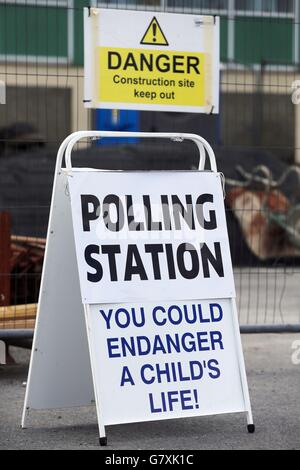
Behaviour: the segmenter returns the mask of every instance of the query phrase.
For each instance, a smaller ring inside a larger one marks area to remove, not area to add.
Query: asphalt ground
[[[300,364],[296,364],[300,356],[295,348],[300,345],[300,334],[259,334],[242,336],[251,399],[256,429],[255,434],[248,434],[246,428],[246,417],[242,414],[224,415],[151,422],[107,427],[108,447],[99,447],[96,411],[94,407],[51,411],[32,411],[28,422],[29,426],[25,431],[20,428],[21,415],[25,391],[23,384],[27,377],[29,361],[29,351],[11,347],[11,352],[17,362],[16,365],[0,366],[0,449],[54,449],[141,450],[228,449],[300,449]]]

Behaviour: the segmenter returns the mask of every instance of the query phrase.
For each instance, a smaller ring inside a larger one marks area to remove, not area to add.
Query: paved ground
[[[257,430],[254,435],[249,435],[246,431],[244,415],[233,415],[175,420],[107,427],[109,443],[108,450],[117,449],[290,449],[300,449],[300,365],[293,365],[291,357],[293,352],[292,343],[296,340],[300,340],[300,335],[244,335],[243,339],[250,391]],[[16,366],[0,366],[0,449],[98,449],[96,416],[94,407],[75,410],[52,412],[33,412],[30,418],[31,428],[22,431],[19,426],[25,390],[21,383],[26,379],[28,367],[28,353],[18,349],[11,349],[18,362]]]

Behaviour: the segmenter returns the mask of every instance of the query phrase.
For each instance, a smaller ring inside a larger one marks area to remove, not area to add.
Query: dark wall
[[[288,95],[272,94],[259,93],[249,94],[223,93],[221,100],[221,138],[223,146],[237,146],[244,150],[248,148],[266,150],[279,157],[285,160],[292,161],[294,153],[294,139],[295,129],[294,106]]]
[[[71,131],[71,123],[70,119],[71,113],[71,92],[69,88],[51,87],[40,87],[8,86],[6,90],[6,105],[1,106],[0,121],[0,129],[16,123],[24,122],[33,125],[49,145],[53,145],[61,142]]]

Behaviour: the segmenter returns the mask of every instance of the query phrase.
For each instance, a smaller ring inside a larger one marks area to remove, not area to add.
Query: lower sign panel
[[[241,382],[231,299],[219,300],[183,301],[156,303],[138,303],[89,305],[86,309],[88,335],[97,402],[104,425],[174,418],[246,411]]]

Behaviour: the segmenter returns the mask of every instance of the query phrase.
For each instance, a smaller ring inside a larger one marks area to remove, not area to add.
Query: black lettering
[[[209,210],[209,215],[210,219],[205,221],[203,213],[203,204],[207,202],[213,203],[213,195],[211,194],[203,194],[198,197],[198,198],[196,202],[196,212],[199,223],[201,227],[207,230],[212,230],[216,228],[217,227],[216,218],[216,214],[214,210]]]
[[[139,275],[141,280],[148,280],[146,272],[142,262],[142,260],[137,247],[138,246],[129,244],[128,247],[126,263],[124,280],[126,281],[130,281],[131,280],[133,275]]]
[[[180,215],[191,230],[195,230],[195,225],[191,195],[185,195],[186,201],[186,209],[180,200],[178,196],[173,195],[171,196],[173,207],[173,213],[175,225],[175,230],[181,230],[181,226]]]
[[[141,53],[140,58],[140,68],[142,72],[145,68],[149,70],[149,71],[153,71],[153,56],[151,53],[148,58],[147,58],[145,54]],[[143,66],[145,65],[146,67]]]
[[[167,259],[167,263],[168,269],[169,279],[176,279],[176,273],[174,259],[172,244],[166,244],[165,246]]]
[[[121,230],[124,226],[124,211],[122,203],[120,199],[117,195],[111,194],[105,197],[103,201],[103,219],[105,224],[108,229],[113,232],[117,232]],[[116,222],[112,222],[110,212],[110,205],[114,205],[116,209],[117,218]]]
[[[184,278],[189,279],[193,279],[197,277],[199,273],[199,267],[200,269],[198,253],[195,248],[192,244],[187,243],[183,243],[178,246],[177,253],[177,262],[180,273]],[[185,253],[189,253],[191,258],[191,269],[187,269],[184,259]]]
[[[162,208],[164,224],[164,229],[167,230],[172,230],[171,218],[170,213],[169,207],[168,196],[167,195],[163,195],[161,196]]]
[[[201,246],[201,254],[202,262],[204,277],[206,278],[210,277],[209,263],[212,265],[219,277],[224,277],[224,271],[222,257],[220,242],[215,242],[214,245],[215,251],[215,255],[213,255],[213,254],[205,243]]]
[[[130,67],[134,68],[137,72],[139,70],[135,60],[134,55],[133,53],[129,53],[125,61],[123,68],[125,70]]]
[[[194,56],[188,56],[187,59],[187,74],[191,73],[191,69],[193,69],[196,74],[200,74],[199,68],[198,67],[200,63],[200,59],[198,57]]]
[[[161,231],[162,229],[162,224],[163,223],[154,221],[152,217],[152,212],[150,198],[147,194],[143,196],[143,201],[145,213],[145,218],[147,222],[147,230],[150,231]]]
[[[93,245],[88,245],[85,249],[84,255],[86,263],[92,268],[96,271],[93,273],[88,272],[87,277],[88,281],[93,282],[98,282],[102,279],[103,273],[103,269],[99,261],[92,257],[93,254],[99,254],[100,250],[99,245],[95,245],[91,244]]]
[[[127,211],[128,227],[130,231],[140,231],[144,230],[144,224],[141,222],[136,222],[135,219],[134,214],[132,196],[127,194],[126,199]]]
[[[170,71],[170,67],[169,58],[168,56],[164,54],[160,54],[156,59],[156,65],[157,69],[161,72],[168,72]]]
[[[119,245],[102,245],[101,252],[102,250],[102,254],[107,254],[108,256],[109,270],[110,268],[110,275],[111,281],[118,281],[116,263],[116,254],[120,254],[121,250]]]
[[[155,280],[159,280],[161,279],[161,275],[159,259],[159,253],[163,253],[163,245],[161,244],[146,244],[145,247],[145,251],[146,253],[150,253],[152,258],[152,262],[154,277]]]
[[[108,69],[116,69],[120,68],[122,61],[121,56],[118,52],[110,51],[108,53]]]
[[[86,231],[90,231],[90,222],[91,220],[95,220],[99,217],[100,207],[100,202],[96,196],[89,194],[91,195],[81,195],[81,206],[82,216],[83,230]],[[91,211],[89,211],[89,208],[91,204],[92,206]]]
[[[184,56],[180,56],[174,55],[173,58],[173,72],[176,73],[184,73],[184,68],[183,70],[184,64]]]

